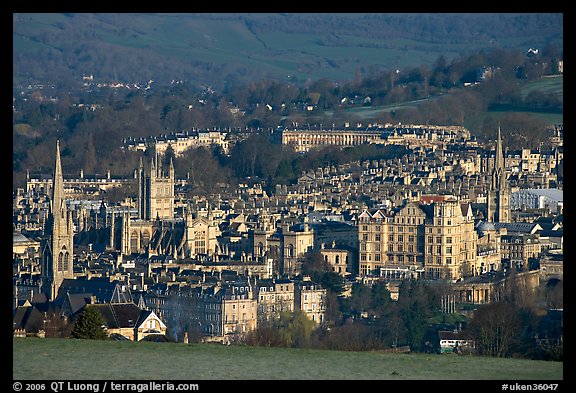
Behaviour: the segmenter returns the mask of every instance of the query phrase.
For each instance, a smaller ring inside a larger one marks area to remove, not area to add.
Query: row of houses
[[[326,304],[326,290],[306,276],[298,280],[249,278],[232,273],[231,272],[184,271],[177,276],[158,273],[157,277],[132,276],[104,277],[79,277],[75,279],[64,279],[55,302],[49,302],[39,290],[41,283],[30,275],[22,274],[15,285],[14,332],[15,336],[44,335],[52,329],[62,329],[54,315],[72,322],[88,306],[97,308],[104,320],[110,338],[131,340],[156,339],[183,341],[185,336],[203,341],[230,342],[234,336],[255,330],[259,323],[267,323],[279,317],[282,313],[300,310],[311,320],[319,324],[324,323]],[[170,268],[166,266],[158,270],[168,273]]]

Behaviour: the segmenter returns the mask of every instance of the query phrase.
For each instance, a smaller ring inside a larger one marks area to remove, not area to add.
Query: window
[[[70,254],[67,252],[64,253],[63,263],[63,267],[64,271],[68,271],[70,269],[69,264],[69,260]]]
[[[61,251],[58,256],[57,271],[63,271],[63,254]]]

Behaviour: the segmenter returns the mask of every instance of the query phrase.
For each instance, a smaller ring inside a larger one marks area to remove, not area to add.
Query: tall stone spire
[[[488,193],[487,203],[488,221],[495,222],[510,222],[511,215],[510,212],[510,195],[507,181],[505,163],[505,158],[503,153],[501,132],[500,125],[498,131],[498,137],[495,154],[494,165],[491,176],[491,181]]]
[[[497,189],[503,190],[507,188],[505,164],[502,143],[501,130],[499,125],[498,132],[498,136],[495,154],[494,167],[492,173],[492,189],[496,190]]]
[[[504,169],[504,158],[502,146],[501,129],[499,124],[498,132],[498,136],[496,149],[495,156],[495,169],[498,170]]]
[[[55,169],[54,171],[52,193],[51,209],[53,214],[60,212],[63,208],[65,210],[61,213],[65,213],[66,207],[62,205],[64,198],[64,194],[63,177],[61,163],[60,153],[59,140],[57,140],[56,149]]]
[[[70,279],[74,278],[73,267],[73,238],[74,232],[71,215],[67,211],[65,200],[62,169],[61,163],[59,142],[57,140],[55,164],[49,214],[46,223],[42,245],[42,290],[47,296],[49,300],[54,300],[58,294],[59,289],[64,279]]]

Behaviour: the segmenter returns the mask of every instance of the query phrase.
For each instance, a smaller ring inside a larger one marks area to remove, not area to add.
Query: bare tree
[[[478,351],[481,355],[497,357],[502,357],[506,356],[513,338],[519,334],[520,322],[517,312],[517,307],[509,303],[500,302],[496,302],[481,306],[475,311],[467,329],[467,333],[471,339],[475,340],[475,345]]]

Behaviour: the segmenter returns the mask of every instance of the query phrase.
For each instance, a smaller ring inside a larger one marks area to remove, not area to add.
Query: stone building
[[[320,249],[320,253],[332,272],[336,273],[344,277],[351,275],[354,271],[354,266],[357,258],[355,258],[357,250],[351,248],[347,246],[338,246],[334,240],[331,245],[325,245]]]
[[[294,311],[294,306],[295,302],[294,295],[294,289],[295,285],[294,281],[286,279],[267,279],[263,280],[257,280],[254,287],[258,305],[258,320],[263,322],[268,321],[279,316],[283,312],[290,312]]]
[[[174,182],[175,184],[174,169],[172,158],[170,161],[168,173],[163,173],[162,168],[158,161],[157,153],[151,161],[149,171],[145,171],[141,158],[137,174],[138,180],[138,212],[139,218],[144,220],[165,219],[174,219]]]
[[[359,271],[361,275],[377,274],[392,278],[407,278],[417,271],[422,272],[424,265],[424,229],[426,214],[416,202],[409,202],[399,208],[375,210],[372,214],[367,210],[358,216],[359,250]]]
[[[429,205],[411,201],[399,207],[390,209],[365,210],[358,217],[358,231],[360,252],[359,263],[359,271],[361,275],[377,274],[392,279],[400,279],[414,277],[421,277],[431,279],[445,279],[454,281],[461,277],[467,266],[473,265],[476,258],[476,244],[477,238],[470,204],[459,201],[454,198],[444,198]]]
[[[502,236],[502,259],[509,262],[509,267],[516,267],[522,269],[529,269],[529,260],[539,258],[542,250],[538,235],[530,234],[508,234]]]
[[[295,308],[302,310],[309,319],[319,324],[324,322],[326,307],[326,296],[327,290],[323,288],[318,284],[310,280],[306,275],[303,280],[296,282],[294,287],[295,291],[294,292]]]

